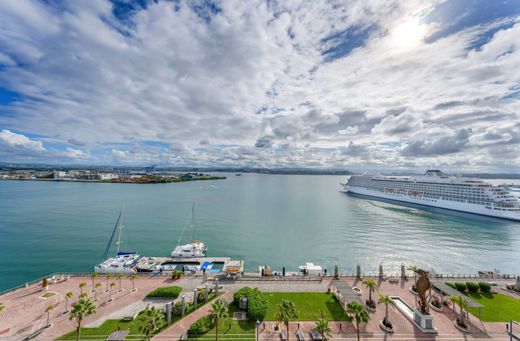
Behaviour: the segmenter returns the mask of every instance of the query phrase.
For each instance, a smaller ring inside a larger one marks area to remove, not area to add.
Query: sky
[[[303,167],[360,170],[421,170],[432,167],[447,170],[489,172],[520,172],[520,0],[328,1],[263,1],[71,0],[19,0],[0,2],[0,161],[30,163],[238,167]]]

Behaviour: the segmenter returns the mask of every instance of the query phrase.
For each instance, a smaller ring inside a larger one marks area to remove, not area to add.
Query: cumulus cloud
[[[68,157],[84,162],[133,164],[220,165],[359,167],[421,167],[429,161],[455,167],[462,154],[471,166],[499,169],[520,167],[517,158],[485,160],[498,144],[511,151],[518,143],[519,102],[520,84],[520,6],[501,4],[509,7],[486,15],[479,6],[468,5],[453,12],[466,14],[456,18],[445,13],[452,1],[405,2],[369,0],[345,2],[314,1],[302,3],[255,0],[194,3],[187,1],[160,1],[126,2],[99,0],[60,3],[25,0],[0,2],[0,87],[18,95],[0,106],[0,127],[9,132],[21,132],[31,146],[14,146],[0,139],[3,154],[40,156],[43,161]]]
[[[41,153],[46,151],[41,141],[32,140],[22,134],[18,134],[6,129],[0,130],[0,153],[5,155],[28,156],[37,156]]]

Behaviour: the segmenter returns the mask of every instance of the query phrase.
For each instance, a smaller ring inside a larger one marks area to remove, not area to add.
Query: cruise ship
[[[438,170],[429,170],[422,176],[413,176],[405,177],[373,175],[364,174],[351,176],[346,183],[341,184],[346,192],[373,197],[429,206],[494,217],[520,221],[520,199],[511,193],[506,186],[496,186],[485,182],[480,179],[454,176],[449,176]]]

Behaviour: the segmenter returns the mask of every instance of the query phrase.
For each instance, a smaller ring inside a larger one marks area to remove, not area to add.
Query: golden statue
[[[420,311],[423,315],[429,315],[429,306],[431,298],[431,289],[432,287],[429,278],[429,272],[422,269],[417,269],[415,273],[419,276],[416,281],[415,286],[419,298],[418,307]]]

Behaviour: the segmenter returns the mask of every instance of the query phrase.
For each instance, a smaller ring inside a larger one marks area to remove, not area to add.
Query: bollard
[[[402,279],[406,279],[406,273],[405,266],[403,263],[401,266],[401,277]]]
[[[172,304],[171,302],[166,304],[166,310],[167,320],[168,324],[171,324],[172,318]]]
[[[381,265],[380,263],[379,268],[379,278],[383,278],[384,276],[382,263]]]
[[[357,275],[356,276],[357,278],[361,278],[361,266],[358,264],[356,268]]]
[[[186,306],[185,308],[185,295],[182,295],[181,300],[181,317],[183,317],[184,316],[186,311],[185,310]]]

